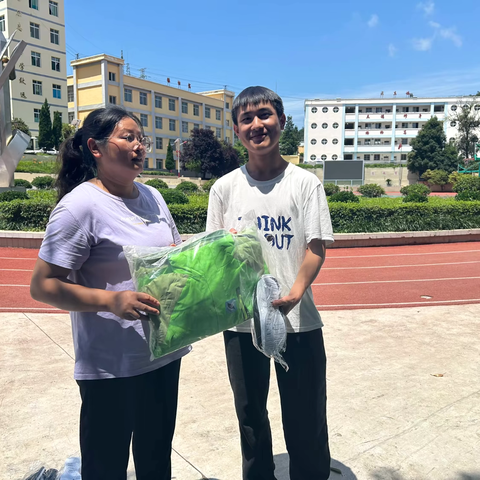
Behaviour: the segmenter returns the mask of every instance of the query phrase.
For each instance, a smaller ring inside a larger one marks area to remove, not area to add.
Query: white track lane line
[[[0,260],[31,260],[35,261],[37,258],[37,257],[30,258],[26,258],[8,257],[0,257]]]
[[[363,269],[369,269],[392,268],[406,268],[415,267],[438,266],[456,265],[465,264],[473,264],[480,263],[480,261],[467,261],[465,262],[438,263],[428,264],[401,265],[372,266],[345,267],[322,267],[321,271],[328,270],[342,270]]]
[[[28,311],[35,310],[39,310],[46,311],[44,310],[53,311],[62,311],[56,308],[42,307],[0,307],[0,310],[6,310],[13,311],[11,310],[25,311],[30,310]]]
[[[327,259],[339,259],[362,258],[387,257],[404,256],[433,255],[452,254],[475,253],[480,253],[480,249],[476,250],[454,251],[429,252],[417,253],[404,253],[396,254],[398,253],[393,253],[378,255],[366,255],[344,256],[335,256],[327,255]],[[389,248],[387,247],[357,247],[360,248]]]
[[[30,287],[30,285],[26,285],[10,284],[0,284],[0,287]]]
[[[368,307],[391,306],[414,305],[435,304],[458,303],[465,302],[480,303],[480,298],[476,299],[452,300],[425,301],[409,302],[384,303],[364,304],[346,304],[332,305],[328,304],[320,305],[316,305],[317,309],[327,310],[332,307],[340,307],[344,308],[353,307]]]
[[[371,284],[396,283],[428,282],[445,281],[472,280],[473,279],[480,279],[480,275],[476,277],[468,277],[446,278],[418,279],[392,280],[371,281],[353,282],[344,282],[322,283],[313,283],[312,286],[321,286],[344,285],[348,285]]]
[[[27,272],[33,272],[33,269],[0,269],[0,271],[10,271]]]

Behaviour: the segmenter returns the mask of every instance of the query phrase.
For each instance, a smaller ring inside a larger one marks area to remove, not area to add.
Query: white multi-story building
[[[29,127],[33,137],[38,136],[39,114],[43,103],[47,98],[53,121],[53,112],[58,111],[62,114],[62,121],[66,123],[68,115],[67,100],[66,48],[65,37],[64,0],[0,0],[0,29],[7,38],[16,30],[13,45],[23,40],[28,44],[16,66],[16,77],[10,84],[12,117],[22,119]]]
[[[310,162],[320,160],[363,160],[367,162],[406,162],[408,154],[411,150],[410,142],[418,133],[425,123],[435,115],[443,124],[447,142],[457,135],[456,123],[451,118],[453,113],[465,103],[473,101],[471,97],[426,98],[409,97],[405,98],[350,99],[321,100],[323,99],[305,100],[305,145],[304,162]],[[475,106],[475,110],[480,110],[480,104]]]

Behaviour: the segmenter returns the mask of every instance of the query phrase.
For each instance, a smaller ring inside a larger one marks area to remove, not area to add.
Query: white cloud
[[[373,14],[367,24],[371,28],[375,27],[379,22],[379,17],[377,16],[379,15]]]
[[[393,44],[389,44],[388,47],[388,53],[390,57],[394,57],[396,53],[398,50]]]
[[[428,0],[424,2],[420,2],[416,7],[422,9],[427,16],[433,14],[435,6],[434,2],[432,0]]]
[[[451,40],[456,47],[462,47],[462,39],[456,32],[456,27],[443,28],[440,24],[436,22],[430,21],[429,25],[436,30],[436,31],[442,38],[446,39]]]
[[[442,26],[438,23],[433,21],[430,21],[429,24],[431,27],[435,28],[439,28]]]
[[[430,38],[425,38],[413,39],[412,41],[414,49],[420,51],[427,51],[431,49],[433,42],[434,38]]]

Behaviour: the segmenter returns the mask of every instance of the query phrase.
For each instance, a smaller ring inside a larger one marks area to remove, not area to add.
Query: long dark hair
[[[92,138],[99,144],[104,144],[115,128],[119,121],[127,117],[133,119],[139,126],[143,132],[143,128],[138,118],[134,115],[123,108],[118,106],[110,106],[92,111],[85,119],[82,127],[71,137],[64,141],[60,147],[58,159],[60,167],[56,182],[56,186],[58,191],[58,201],[80,184],[95,177],[97,173],[97,167],[96,162],[87,144],[88,139]]]

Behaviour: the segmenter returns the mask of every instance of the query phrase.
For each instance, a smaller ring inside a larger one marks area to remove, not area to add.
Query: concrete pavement
[[[480,305],[322,312],[328,360],[329,423],[333,464],[342,474],[332,473],[331,480],[480,480]],[[19,480],[38,462],[58,469],[69,455],[78,454],[78,421],[80,401],[76,384],[73,380],[73,350],[69,318],[65,315],[1,313],[0,321],[0,480]],[[221,335],[197,343],[182,364],[178,418],[173,454],[173,477],[178,480],[240,480],[240,448],[231,394],[227,379]],[[269,407],[278,480],[288,480],[288,459],[282,433],[278,394],[273,373]],[[128,478],[135,478],[132,466]]]

